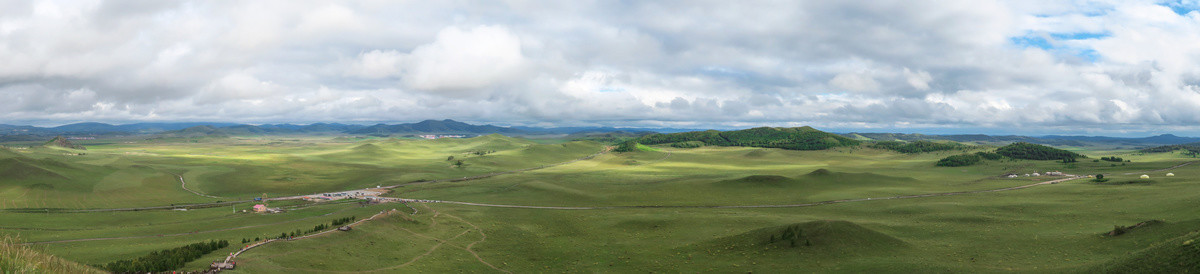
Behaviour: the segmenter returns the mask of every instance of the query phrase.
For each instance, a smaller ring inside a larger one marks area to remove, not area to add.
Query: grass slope
[[[1156,243],[1150,247],[1132,253],[1126,256],[1114,259],[1086,272],[1091,273],[1186,273],[1200,269],[1200,231],[1195,231],[1173,239]]]
[[[820,220],[781,226],[776,226],[758,229],[736,235],[724,237],[702,243],[694,247],[697,250],[715,250],[719,252],[740,252],[766,250],[768,252],[793,252],[804,253],[819,252],[825,255],[868,253],[882,252],[907,246],[904,241],[874,230],[866,228],[852,222],[835,220]]]
[[[25,246],[18,245],[18,241],[13,237],[5,235],[0,237],[0,273],[106,273],[106,272],[81,264],[43,253]]]

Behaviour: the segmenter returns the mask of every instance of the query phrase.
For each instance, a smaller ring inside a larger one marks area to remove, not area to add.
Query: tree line
[[[953,167],[968,166],[973,165],[981,161],[981,157],[976,154],[965,154],[961,155],[955,155],[949,156],[939,160],[935,165],[945,167]]]
[[[111,272],[120,273],[134,273],[157,272],[169,271],[183,267],[187,263],[199,258],[204,255],[228,246],[230,244],[225,240],[214,240],[206,243],[202,242],[190,244],[186,246],[152,252],[148,255],[133,259],[120,260],[108,263],[97,267]]]
[[[704,145],[723,146],[732,146],[778,148],[796,150],[821,150],[836,147],[861,145],[860,141],[814,129],[810,127],[784,128],[761,127],[734,131],[718,131],[714,130],[690,132],[663,134],[652,134],[636,139],[639,143],[648,145],[689,142],[700,142]]]
[[[902,153],[910,153],[908,154],[940,151],[962,149],[968,148],[967,146],[956,143],[941,143],[922,140],[910,142],[892,141],[883,141],[870,145],[869,147],[873,148],[890,150]]]
[[[357,218],[355,216],[351,216],[333,220],[330,224],[323,223],[316,225],[311,230],[302,230],[298,229],[289,233],[290,232],[283,232],[277,236],[268,237],[268,239],[274,238],[284,240],[293,238],[298,236],[302,236],[319,232],[324,231],[333,227],[336,227],[351,223]],[[241,239],[243,244],[260,241],[264,238],[258,237],[252,238],[254,239],[246,238]]]

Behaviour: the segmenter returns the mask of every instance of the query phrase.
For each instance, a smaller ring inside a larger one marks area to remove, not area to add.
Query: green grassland
[[[86,151],[38,147],[0,152],[0,234],[16,235],[46,253],[86,264],[99,264],[202,241],[227,239],[234,245],[187,264],[187,269],[198,270],[240,247],[244,238],[271,237],[349,216],[366,217],[386,209],[396,212],[345,231],[308,239],[275,243],[248,251],[238,259],[240,273],[301,273],[335,271],[420,272],[1121,272],[1137,271],[1170,272],[1199,267],[1200,164],[1154,172],[1195,160],[1178,153],[1143,153],[1127,150],[1066,148],[1090,156],[1075,163],[1010,159],[988,160],[966,167],[935,167],[933,163],[946,156],[996,149],[976,146],[921,153],[904,153],[862,145],[809,150],[724,146],[677,148],[666,143],[574,161],[604,150],[605,145],[589,141],[555,142],[490,135],[473,138],[425,140],[380,138],[288,137],[216,138],[200,141],[120,139],[85,142]],[[589,209],[546,209],[486,207],[446,203],[386,204],[271,202],[291,210],[277,214],[242,213],[251,203],[179,211],[165,210],[65,213],[58,210],[135,207],[245,200],[263,194],[273,197],[399,184],[390,197],[511,205],[607,208]],[[1000,175],[1055,171],[1071,174],[1105,174],[1112,184],[1081,179],[1009,191],[902,199],[886,199],[784,208],[698,208],[693,206],[793,205],[826,201],[996,189],[1033,184],[1052,179],[1045,177],[1004,178]],[[1121,236],[1104,236],[1116,225],[1128,226],[1147,220],[1162,220],[1163,224],[1133,229]],[[445,180],[516,170],[523,171],[464,181]],[[1091,162],[1102,156],[1119,156],[1130,163]],[[219,198],[204,197],[183,189],[176,175],[183,176],[189,189]],[[1136,180],[1145,173],[1151,180]]]

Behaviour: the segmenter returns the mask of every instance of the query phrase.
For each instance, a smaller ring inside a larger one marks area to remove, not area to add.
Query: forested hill
[[[1080,158],[1086,158],[1086,156],[1069,151],[1046,146],[1022,142],[1018,142],[997,149],[996,153],[1012,158],[1018,159],[1039,160],[1056,160]]]
[[[718,131],[714,130],[663,134],[652,134],[638,138],[637,142],[648,145],[698,141],[706,145],[719,146],[736,146],[778,148],[797,150],[818,150],[838,147],[858,145],[862,142],[838,135],[825,132],[806,126],[795,128],[781,128],[763,127],[732,131]]]

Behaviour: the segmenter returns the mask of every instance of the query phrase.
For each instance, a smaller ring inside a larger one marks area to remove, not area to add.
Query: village
[[[1032,177],[1049,176],[1059,176],[1076,177],[1077,175],[1068,174],[1058,171],[1048,171],[1043,174],[1043,173],[1034,172],[1021,175],[1013,173],[1008,173],[1000,176],[1006,178]],[[1150,175],[1146,174],[1143,174],[1138,177],[1141,179],[1151,179]],[[1175,174],[1169,172],[1163,175],[1169,177],[1174,177]],[[1087,175],[1082,177],[1092,178],[1096,178],[1096,175]]]

